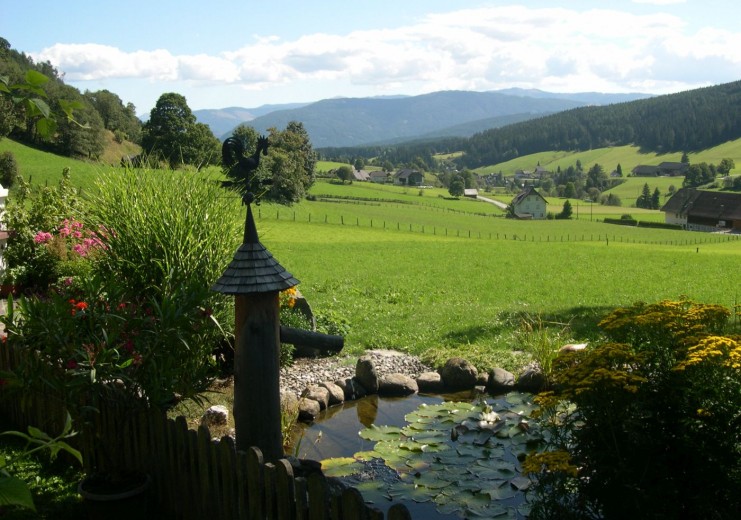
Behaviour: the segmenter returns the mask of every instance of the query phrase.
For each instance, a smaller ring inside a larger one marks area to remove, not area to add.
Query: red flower
[[[70,359],[66,362],[65,367],[66,369],[71,370],[77,368],[78,364],[75,359]]]
[[[88,304],[85,302],[83,301],[79,301],[75,306],[76,309],[82,311],[87,309],[88,308]]]

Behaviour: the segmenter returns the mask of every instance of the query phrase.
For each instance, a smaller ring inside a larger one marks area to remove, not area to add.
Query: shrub
[[[19,285],[28,290],[44,292],[56,280],[59,262],[67,259],[65,244],[69,237],[59,237],[65,219],[73,219],[81,214],[83,210],[76,188],[71,186],[69,170],[65,168],[58,186],[33,189],[19,176],[13,199],[8,204],[3,221],[9,232],[7,247],[3,254],[8,268],[5,282]],[[48,235],[48,240],[39,240]],[[77,240],[73,235],[70,240]]]
[[[76,286],[64,286],[51,290],[44,296],[36,295],[19,299],[16,311],[11,310],[2,319],[8,334],[8,345],[19,352],[21,361],[13,373],[14,386],[26,394],[35,393],[43,395],[50,400],[60,400],[76,420],[87,419],[86,412],[98,408],[106,401],[111,400],[128,408],[143,407],[166,408],[185,398],[196,398],[208,387],[214,363],[207,339],[215,325],[208,311],[198,306],[202,297],[200,293],[180,294],[158,300],[150,299],[130,300],[120,286],[94,278]]]
[[[100,277],[122,287],[128,299],[151,299],[163,301],[193,294],[201,294],[205,300],[197,303],[200,307],[211,308],[220,321],[228,320],[233,314],[230,309],[231,298],[208,292],[208,288],[218,279],[231,260],[241,237],[237,219],[234,213],[234,199],[227,196],[215,179],[206,174],[171,171],[128,170],[114,171],[100,176],[95,194],[88,200],[89,208],[87,220],[89,226],[104,225],[106,246],[93,262],[93,270]]]
[[[19,173],[19,168],[14,155],[12,152],[7,151],[0,154],[0,183],[4,188],[8,188],[12,187]]]
[[[541,455],[530,455],[528,469],[537,476],[536,496],[531,518],[560,518],[557,512],[568,509],[572,518],[732,518],[741,510],[741,500],[737,491],[741,485],[741,433],[738,423],[738,411],[741,407],[741,337],[723,334],[731,312],[721,306],[698,303],[683,299],[616,309],[600,323],[607,341],[581,352],[561,353],[554,362],[554,392],[540,395],[541,421],[551,432],[551,452],[567,454],[568,465],[551,469]]]

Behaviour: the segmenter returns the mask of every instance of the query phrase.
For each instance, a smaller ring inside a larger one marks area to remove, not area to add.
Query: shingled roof
[[[239,247],[227,269],[211,288],[213,291],[231,295],[276,292],[284,290],[296,285],[300,282],[284,269],[266,248],[259,241],[250,204],[248,207],[243,244]]]
[[[698,190],[690,188],[682,188],[673,195],[661,209],[661,211],[691,216],[714,218],[722,220],[741,220],[741,194]]]

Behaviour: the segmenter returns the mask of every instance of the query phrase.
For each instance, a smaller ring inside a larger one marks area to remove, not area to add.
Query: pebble
[[[280,368],[280,382],[282,391],[290,391],[299,396],[308,385],[319,384],[326,381],[333,382],[339,379],[354,377],[357,359],[349,356],[332,356],[317,358],[296,358],[291,366]],[[387,374],[398,373],[415,378],[422,373],[434,370],[421,362],[419,358],[393,350],[375,349],[367,351],[363,354],[371,357],[379,377]]]

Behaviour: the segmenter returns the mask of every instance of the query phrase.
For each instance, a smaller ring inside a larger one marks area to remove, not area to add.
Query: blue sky
[[[741,8],[736,0],[577,0],[447,1],[437,0],[275,1],[107,0],[34,0],[0,0],[0,34],[13,48],[31,55],[37,61],[50,61],[63,74],[66,82],[82,91],[108,89],[136,106],[138,114],[147,114],[162,93],[176,92],[185,96],[191,109],[256,106],[278,103],[306,102],[341,96],[415,95],[440,90],[493,90],[511,87],[534,88],[556,92],[579,91],[669,93],[741,79]]]

